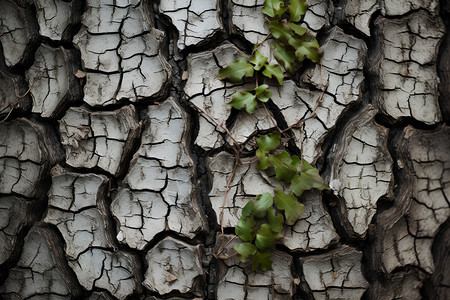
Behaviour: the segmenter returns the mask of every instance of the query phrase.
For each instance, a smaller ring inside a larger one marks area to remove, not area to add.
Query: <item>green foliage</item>
[[[290,0],[289,8],[290,16],[290,21],[292,22],[296,22],[300,21],[301,17],[305,14],[308,7],[308,5],[305,0]]]
[[[247,63],[245,58],[241,58],[228,64],[226,68],[220,70],[218,79],[222,80],[226,79],[234,83],[240,82],[243,78],[244,76],[248,77],[252,77],[254,73],[254,71],[253,66]]]
[[[263,136],[257,139],[258,148],[255,153],[259,161],[255,167],[262,170],[273,168],[276,178],[288,184],[290,191],[286,193],[279,189],[274,189],[273,195],[269,193],[257,195],[255,199],[247,203],[242,210],[242,214],[235,229],[236,234],[240,237],[243,242],[233,247],[239,255],[239,261],[244,262],[251,258],[253,271],[259,268],[264,271],[270,269],[272,265],[271,253],[275,248],[276,240],[282,237],[281,233],[285,222],[289,225],[293,225],[304,211],[304,206],[298,199],[304,191],[314,189],[321,190],[328,189],[316,168],[312,167],[309,163],[295,155],[291,156],[287,151],[276,150],[280,147],[282,133],[277,131]],[[306,0],[265,0],[262,13],[269,17],[269,30],[275,40],[272,44],[274,48],[274,57],[279,64],[267,64],[268,58],[264,56],[258,51],[261,44],[256,45],[251,57],[247,60],[243,57],[230,63],[224,68],[219,71],[219,79],[236,83],[241,82],[246,77],[255,79],[255,88],[235,93],[229,103],[234,108],[239,110],[245,109],[247,113],[253,113],[259,102],[265,103],[269,101],[272,93],[269,89],[269,85],[259,81],[270,79],[276,80],[279,85],[283,84],[285,74],[283,69],[291,74],[295,74],[296,66],[306,59],[316,63],[320,60],[319,44],[315,38],[309,34],[307,29],[295,23],[301,21],[308,7]]]

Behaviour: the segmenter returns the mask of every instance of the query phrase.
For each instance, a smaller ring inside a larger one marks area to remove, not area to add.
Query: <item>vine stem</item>
[[[228,193],[230,186],[235,174],[237,167],[240,162],[240,149],[239,144],[226,127],[219,123],[209,114],[203,109],[191,102],[190,102],[193,106],[203,113],[213,122],[218,126],[222,128],[229,136],[233,141],[233,149],[235,153],[235,161],[232,173],[227,183],[224,195],[220,216],[221,238],[222,240],[220,249],[218,253],[214,255],[217,259],[218,256],[225,248],[236,236],[236,234],[224,247],[224,238],[225,236],[224,231],[223,220],[224,210]]]
[[[227,197],[228,191],[230,190],[230,186],[235,174],[235,172],[239,163],[239,160],[237,156],[235,159],[235,162],[232,173],[227,183],[223,200],[221,212],[220,216],[221,236],[222,241],[221,242],[221,250],[217,255],[221,252],[223,251],[223,250],[228,244],[224,246],[224,230],[223,221],[224,209]]]
[[[223,251],[237,236],[238,235],[234,235],[224,246],[223,244],[223,247],[221,247],[220,251],[219,251],[215,254],[212,255],[216,258],[218,258],[218,254],[219,256]]]
[[[204,114],[214,123],[225,131],[232,140],[235,146],[239,148],[239,144],[226,127],[221,124],[220,124],[208,113],[206,111],[195,104],[191,102],[188,102],[191,104],[198,110]]]
[[[258,45],[257,47],[253,52],[252,50],[252,54],[259,50],[260,49],[262,45],[271,34],[270,31]]]
[[[12,112],[14,108],[18,103],[20,99],[26,96],[30,91],[32,87],[34,82],[32,82],[27,91],[21,96],[16,96],[16,100],[12,103],[10,104],[0,111],[1,112],[8,108],[9,105],[10,107],[10,109],[8,113],[4,119],[0,121],[0,123],[3,123],[8,119]]]

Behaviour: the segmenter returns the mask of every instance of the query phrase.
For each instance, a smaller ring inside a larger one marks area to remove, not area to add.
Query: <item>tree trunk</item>
[[[159,0],[109,1],[91,0],[0,0],[0,213],[0,299],[418,299],[450,299],[450,45],[450,4],[433,0],[307,0],[310,6],[302,22],[319,41],[323,54],[319,65],[306,63],[280,87],[271,81],[273,93],[267,109],[259,106],[252,115],[234,110],[228,104],[233,93],[245,89],[247,84],[231,84],[217,79],[218,70],[239,57],[248,57],[256,43],[262,42],[269,31],[261,10],[265,0]],[[332,190],[306,192],[301,198],[306,210],[294,224],[286,227],[273,255],[273,270],[252,272],[249,263],[239,263],[232,246],[240,242],[233,232],[246,202],[278,185],[274,177],[255,168],[256,138],[276,127],[291,128],[285,146],[317,167]],[[273,61],[270,36],[259,50]],[[236,164],[233,140],[242,144],[241,164]],[[307,119],[299,126],[294,126],[302,117]]]

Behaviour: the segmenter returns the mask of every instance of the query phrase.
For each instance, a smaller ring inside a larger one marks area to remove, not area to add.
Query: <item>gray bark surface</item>
[[[235,92],[254,87],[248,82],[237,84],[217,80],[218,71],[234,59],[250,56],[254,44],[261,42],[270,30],[261,12],[265,0],[107,0],[0,0],[0,299],[88,299],[92,300],[229,299],[351,299],[449,299],[450,271],[450,5],[441,0],[307,0],[310,7],[301,23],[319,40],[323,54],[319,65],[306,62],[281,87],[268,79],[273,94],[266,108],[258,107],[253,115],[232,109],[228,103]],[[244,205],[257,195],[281,186],[274,173],[258,170],[254,158],[257,137],[278,128],[289,128],[290,140],[283,138],[283,148],[304,158],[319,169],[331,191],[306,191],[300,199],[306,210],[294,224],[286,227],[273,253],[273,270],[251,272],[251,262],[240,263],[233,248],[241,240],[233,235]],[[274,63],[270,36],[259,50]],[[242,145],[241,164],[237,164],[231,136]]]

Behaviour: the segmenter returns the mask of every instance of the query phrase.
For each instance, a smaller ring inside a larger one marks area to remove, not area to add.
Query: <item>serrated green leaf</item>
[[[243,241],[248,242],[252,241],[255,239],[256,233],[255,229],[256,223],[253,217],[249,216],[243,216],[239,219],[238,224],[235,228],[235,232]]]
[[[299,175],[295,176],[292,181],[290,188],[292,192],[296,195],[300,197],[305,190],[310,190],[314,188],[319,190],[330,189],[324,182],[319,173],[319,171],[304,160],[303,161],[303,168]]]
[[[238,258],[240,262],[245,262],[250,255],[255,255],[257,250],[257,249],[253,244],[247,243],[241,243],[236,245],[235,244],[234,249],[237,253],[238,251],[239,256]]]
[[[295,53],[282,47],[277,43],[274,42],[273,44],[275,48],[274,51],[274,56],[275,58],[278,62],[284,69],[289,71],[293,75],[295,71],[294,69]]]
[[[284,24],[277,21],[271,21],[269,25],[269,29],[273,36],[283,42],[287,43],[289,40],[294,34],[294,33],[289,27],[289,26]]]
[[[277,232],[272,231],[270,225],[268,224],[262,224],[256,234],[255,243],[256,247],[261,250],[266,250],[266,249],[270,250],[275,248],[275,239],[279,238],[282,236]]]
[[[258,71],[264,66],[268,59],[268,58],[264,56],[258,51],[256,51],[254,55],[254,56],[248,61],[254,65],[254,70]]]
[[[257,169],[264,170],[268,168],[269,164],[268,157],[266,156],[266,152],[263,151],[257,148],[256,153],[257,158],[258,156],[259,162],[256,166]]]
[[[257,251],[253,257],[252,264],[252,271],[255,271],[259,266],[262,271],[271,270],[272,268],[272,259],[269,257],[271,253],[270,251]]]
[[[263,13],[270,17],[275,18],[280,18],[285,11],[287,10],[287,7],[282,0],[265,0],[262,12]]]
[[[270,65],[266,64],[265,67],[264,71],[261,73],[265,76],[269,78],[272,78],[272,76],[276,77],[277,80],[280,85],[284,84],[283,83],[284,75],[282,70],[280,66],[278,65]]]
[[[277,179],[290,183],[291,181],[297,173],[296,169],[295,167],[291,165],[292,160],[289,154],[285,151],[282,152],[275,155],[269,155],[268,157],[270,166],[274,167]]]
[[[269,208],[267,212],[267,216],[268,222],[270,226],[272,231],[279,233],[280,233],[283,227],[283,225],[284,219],[282,214],[276,214],[276,213],[275,209],[271,208]]]
[[[224,68],[220,70],[219,69],[219,74],[218,78],[221,80],[227,79],[231,82],[236,83],[241,81],[244,76],[248,77],[252,77],[254,72],[253,66],[247,62],[245,58],[241,57],[241,58],[230,63]]]
[[[281,133],[279,132],[272,132],[257,139],[257,142],[260,150],[265,152],[269,152],[276,149],[280,144]]]
[[[320,60],[320,47],[317,40],[313,37],[304,35],[303,37],[293,37],[289,40],[289,44],[295,48],[295,53],[296,57],[299,61],[303,61],[306,57],[313,62],[318,63]]]
[[[263,84],[254,89],[256,97],[262,102],[266,102],[269,101],[270,97],[272,96],[272,92],[268,89],[270,87],[266,84]]]
[[[243,108],[249,113],[252,114],[257,105],[256,96],[253,94],[249,92],[238,92],[233,95],[232,100],[229,104],[230,105],[234,108],[239,110]]]
[[[290,5],[289,3],[288,7],[290,14],[290,21],[292,22],[296,22],[300,21],[301,17],[305,14],[308,7],[308,5],[305,0],[290,0]]]
[[[303,36],[307,31],[307,28],[301,26],[294,23],[290,23],[289,25],[292,30],[299,36]]]
[[[304,211],[304,205],[298,201],[296,197],[294,196],[292,192],[289,194],[285,194],[282,190],[275,189],[275,204],[279,210],[283,210],[285,215],[287,224],[292,225],[297,221],[299,217]]]

